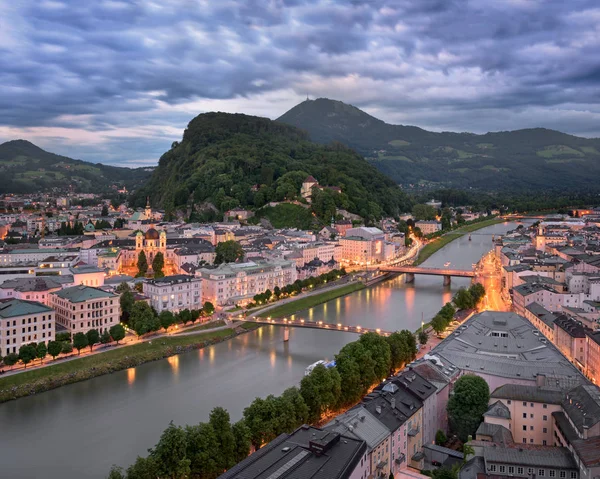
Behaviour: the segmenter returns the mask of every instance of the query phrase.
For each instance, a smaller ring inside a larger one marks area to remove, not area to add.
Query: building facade
[[[38,343],[43,342],[47,344],[49,341],[54,340],[55,334],[55,312],[49,307],[41,303],[33,301],[27,301],[16,299],[8,299],[10,300],[0,301],[0,353],[4,356],[13,353],[18,353],[21,346],[32,342]]]
[[[202,308],[202,282],[201,278],[187,275],[174,275],[144,282],[143,287],[144,295],[150,298],[150,304],[159,313],[165,310],[176,312],[186,309],[193,310],[198,310]]]

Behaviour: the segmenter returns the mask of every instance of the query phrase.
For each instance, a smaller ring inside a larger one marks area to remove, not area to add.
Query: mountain
[[[325,146],[310,142],[306,133],[294,127],[267,119],[240,114],[206,113],[198,116],[189,123],[181,142],[176,142],[160,159],[159,164],[146,186],[138,191],[132,198],[132,205],[142,205],[146,196],[150,196],[153,206],[163,206],[167,212],[184,209],[189,214],[189,208],[194,205],[193,219],[211,219],[206,211],[225,211],[237,206],[254,208],[263,206],[269,202],[290,199],[299,195],[302,182],[311,174],[322,186],[341,187],[341,194],[327,188],[319,192],[313,204],[313,212],[328,221],[336,206],[365,217],[375,218],[384,213],[395,214],[409,207],[406,196],[393,181],[383,175],[356,153],[341,144]]]
[[[460,188],[469,187],[501,191],[545,190],[552,189],[586,191],[597,191],[600,187],[600,139],[586,139],[543,128],[528,129],[479,135],[470,133],[430,132],[417,127],[388,124],[353,106],[329,99],[321,98],[302,102],[281,116],[277,121],[295,126],[307,132],[313,141],[324,144],[339,142],[358,151],[375,167],[401,185],[419,184]]]
[[[62,190],[72,187],[74,191],[90,193],[98,193],[109,191],[113,184],[126,186],[129,190],[139,186],[150,176],[151,168],[138,168],[134,169],[95,164],[58,155],[48,152],[25,140],[14,140],[0,144],[0,191],[4,193],[30,193],[48,191],[54,188]]]

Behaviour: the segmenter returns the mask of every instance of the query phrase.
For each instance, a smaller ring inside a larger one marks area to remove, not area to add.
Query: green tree
[[[458,479],[458,470],[454,468],[442,467],[432,471],[431,474],[432,479]]]
[[[113,465],[110,470],[107,479],[126,479],[125,472],[124,474],[123,468],[119,467],[120,466]]]
[[[36,357],[41,360],[40,361],[42,364],[44,359],[48,353],[48,350],[46,345],[45,342],[41,342],[37,344],[36,353]]]
[[[25,367],[37,357],[37,352],[36,347],[30,344],[25,344],[27,345],[22,345],[19,349],[19,360],[23,363]]]
[[[221,407],[216,407],[211,412],[209,418],[209,423],[213,428],[218,444],[218,453],[215,459],[220,470],[225,470],[230,468],[236,463],[235,458],[235,447],[236,449],[235,437],[232,431],[229,413]]]
[[[116,324],[111,327],[109,331],[112,338],[118,345],[120,340],[124,339],[125,335],[125,331],[124,327],[120,324]]]
[[[222,472],[217,465],[216,458],[218,454],[218,442],[214,431],[211,424],[201,423],[194,426],[186,426],[185,430],[187,447],[186,455],[190,460],[190,469],[192,477],[207,478],[215,478]]]
[[[180,311],[178,315],[178,320],[184,324],[185,325],[189,322],[191,321],[192,317],[191,316],[191,312],[187,309],[183,309],[185,310]]]
[[[438,313],[431,321],[431,325],[435,332],[439,334],[440,333],[444,331],[448,325],[448,320]]]
[[[171,312],[167,310],[163,310],[159,315],[159,318],[161,326],[166,332],[169,327],[175,323],[175,318],[172,312]]]
[[[447,437],[443,430],[439,429],[436,433],[435,439],[435,443],[440,446],[444,446],[445,445],[447,441]]]
[[[125,282],[121,282],[117,287],[115,291],[119,294],[121,294],[127,291],[131,291],[131,289],[127,283]]]
[[[464,288],[460,288],[454,296],[453,301],[458,309],[469,309],[473,307],[474,303],[473,298],[471,294],[468,290]]]
[[[62,343],[58,341],[49,341],[48,346],[48,352],[52,357],[54,359],[59,356],[62,351]]]
[[[413,206],[412,213],[416,220],[435,220],[437,213],[436,209],[431,206],[423,204],[418,204]]]
[[[250,405],[244,409],[244,419],[249,431],[251,442],[255,449],[260,448],[263,444],[268,442],[275,437],[273,427],[272,418],[274,414],[274,403],[271,399],[256,398]]]
[[[112,339],[109,330],[105,329],[104,330],[100,337],[100,343],[104,345],[110,343]]]
[[[8,353],[3,359],[3,363],[11,368],[19,361],[19,355],[16,353]]]
[[[149,332],[158,330],[160,327],[160,323],[156,317],[154,312],[150,306],[144,301],[138,301],[133,306],[129,322],[131,328],[139,337]]]
[[[135,302],[134,296],[132,292],[127,290],[127,291],[122,292],[119,299],[121,310],[122,319],[126,322],[128,322]]]
[[[71,333],[69,332],[59,332],[61,333],[56,333],[55,338],[56,341],[59,342],[64,342],[62,341],[70,342],[71,340]]]
[[[191,462],[187,455],[187,435],[183,428],[176,426],[171,421],[169,425],[163,432],[156,446],[150,451],[150,455],[155,461],[158,466],[158,477],[162,477],[176,479],[183,479],[188,477],[190,473],[190,466]]]
[[[428,338],[428,334],[424,331],[420,331],[418,335],[419,342],[422,346],[423,345],[427,344]]]
[[[215,264],[235,262],[244,258],[244,252],[242,246],[237,242],[233,240],[218,243],[215,248],[216,257],[215,258]]]
[[[480,283],[474,283],[474,284],[470,286],[469,291],[473,299],[473,307],[474,307],[482,300],[485,295],[485,290],[484,286]]]
[[[159,477],[159,468],[156,460],[151,456],[146,458],[138,456],[134,464],[127,468],[127,479],[155,479]]]
[[[209,316],[213,314],[215,310],[215,309],[214,305],[210,302],[209,303],[208,301],[204,303],[203,308],[203,313],[207,316]]]
[[[337,369],[341,379],[341,391],[339,399],[340,406],[349,406],[356,403],[363,395],[365,391],[361,376],[361,370],[355,359],[351,356],[340,351],[340,352],[336,357],[336,369]]]
[[[78,350],[79,355],[81,350],[88,346],[88,339],[86,335],[82,332],[79,332],[74,335],[73,340],[73,347]]]
[[[467,441],[469,435],[473,435],[482,420],[483,414],[487,411],[490,394],[489,387],[486,381],[481,377],[471,374],[467,374],[460,377],[455,383],[453,392],[448,402],[447,409],[450,428],[463,442]]]
[[[146,274],[148,270],[148,264],[146,256],[144,251],[142,249],[138,255],[137,265],[138,271],[136,277],[144,277]]]
[[[236,463],[240,462],[248,456],[251,448],[250,431],[243,419],[232,425],[232,432],[235,440],[234,461]]]
[[[108,215],[109,214],[107,205],[105,205],[102,207],[101,216],[103,217],[107,217]]]
[[[91,329],[86,332],[86,336],[88,344],[90,348],[90,352],[93,350],[93,346],[96,344],[100,342],[100,334],[98,330],[96,329]]]
[[[308,421],[309,414],[309,410],[298,388],[296,387],[290,387],[283,392],[282,397],[290,406],[290,410],[293,414],[293,418],[294,428],[300,426]]]
[[[73,345],[69,342],[63,342],[62,345],[62,353],[65,354],[69,354],[73,352]]]
[[[389,374],[391,367],[391,352],[389,344],[383,336],[373,332],[369,332],[360,336],[359,342],[364,346],[366,350],[370,352],[371,356],[375,363],[374,370],[377,380],[382,380]]]
[[[322,365],[317,365],[310,374],[302,379],[300,387],[300,392],[303,397],[305,402],[309,409],[309,422],[315,422],[321,418],[324,413],[335,408],[341,391],[341,378],[336,368],[326,368]]]
[[[158,252],[154,258],[152,262],[152,268],[154,273],[154,277],[157,278],[163,278],[164,276],[163,267],[164,269],[164,256],[162,252]]]

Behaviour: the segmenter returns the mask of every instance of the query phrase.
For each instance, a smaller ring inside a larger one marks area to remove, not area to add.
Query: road
[[[483,284],[486,290],[486,294],[480,306],[481,310],[505,311],[510,311],[510,305],[501,297],[501,282],[502,278],[500,265],[492,251],[481,259],[477,266],[476,271],[477,275],[475,281]]]

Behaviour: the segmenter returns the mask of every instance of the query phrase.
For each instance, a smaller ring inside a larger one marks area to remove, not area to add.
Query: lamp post
[[[368,274],[368,268],[367,255],[367,251],[365,248],[364,252],[365,264],[365,273]]]

